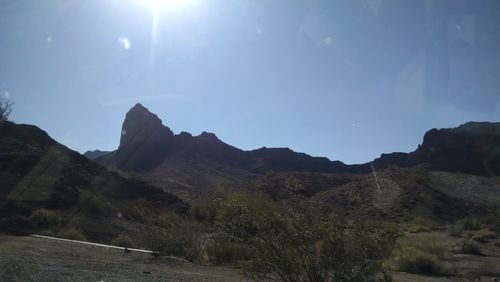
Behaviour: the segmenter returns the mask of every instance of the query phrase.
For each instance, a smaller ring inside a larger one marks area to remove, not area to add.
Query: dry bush
[[[45,228],[56,227],[61,224],[62,220],[60,213],[57,211],[50,210],[46,209],[39,209],[34,211],[30,217],[31,221],[37,225],[38,227]]]
[[[303,281],[363,281],[369,279],[374,279],[377,274],[383,272],[382,261],[390,255],[399,235],[396,229],[390,225],[361,222],[346,224],[326,216],[316,207],[306,204],[302,206],[292,208],[284,206],[253,196],[246,197],[239,195],[235,197],[226,199],[220,202],[220,210],[217,216],[217,223],[221,231],[229,241],[241,244],[247,251],[248,256],[239,264],[249,277],[260,280]]]
[[[396,255],[393,259],[397,270],[399,271],[417,274],[436,276],[442,275],[446,275],[447,272],[443,266],[439,261],[439,257],[437,255],[425,252],[422,250],[412,246],[408,246],[400,248],[396,251]]]
[[[59,232],[59,236],[66,239],[82,241],[87,241],[87,239],[85,235],[79,230],[74,228],[70,228]]]
[[[134,241],[127,235],[125,234],[120,234],[111,241],[111,245],[112,245],[129,248],[135,247]]]

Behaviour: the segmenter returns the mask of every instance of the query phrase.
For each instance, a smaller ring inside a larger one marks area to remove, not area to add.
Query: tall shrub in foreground
[[[382,273],[382,261],[390,256],[398,237],[397,229],[386,224],[382,224],[362,222],[344,223],[325,215],[318,209],[310,205],[293,208],[289,208],[270,202],[240,198],[221,200],[217,222],[223,234],[227,235],[227,240],[241,244],[247,249],[246,258],[239,263],[247,275],[258,280],[263,279],[286,281],[361,281],[372,280],[377,274]]]

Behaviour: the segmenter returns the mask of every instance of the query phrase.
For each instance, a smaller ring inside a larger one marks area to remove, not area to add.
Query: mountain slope
[[[67,225],[71,226],[75,222],[79,222],[79,226],[84,230],[93,220],[120,221],[116,214],[124,215],[132,207],[138,203],[143,202],[157,209],[176,209],[181,207],[185,204],[176,197],[148,184],[137,180],[124,178],[116,173],[108,171],[103,167],[90,161],[83,156],[56,142],[40,129],[30,125],[20,125],[8,122],[0,124],[0,183],[0,224],[5,228],[12,228],[13,224],[8,223],[8,219],[13,216],[27,217],[36,209],[44,208],[61,212]],[[96,229],[94,235],[99,234],[100,230]]]
[[[118,149],[96,160],[107,167],[135,174],[147,182],[179,195],[213,190],[218,187],[228,187],[251,188],[257,184],[261,184],[266,174],[274,172],[333,173],[346,173],[363,174],[393,166],[408,167],[425,164],[432,170],[466,173],[485,176],[500,175],[500,123],[469,123],[453,129],[432,129],[425,134],[422,144],[414,152],[383,154],[372,162],[355,165],[347,165],[342,162],[295,152],[287,148],[263,148],[250,151],[244,151],[223,142],[215,134],[204,132],[197,137],[185,132],[175,134],[154,114],[138,103],[129,110],[123,123],[120,144]]]

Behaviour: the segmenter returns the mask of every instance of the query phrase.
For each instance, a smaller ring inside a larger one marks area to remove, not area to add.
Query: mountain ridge
[[[274,172],[337,173],[364,174],[394,166],[405,168],[426,164],[430,169],[486,176],[500,175],[500,155],[495,150],[500,147],[500,123],[478,122],[470,122],[451,129],[432,129],[426,132],[420,145],[413,151],[408,153],[398,152],[384,154],[368,163],[349,165],[337,160],[333,161],[325,157],[313,157],[305,153],[296,152],[288,148],[262,148],[246,151],[228,144],[218,138],[214,133],[204,132],[196,136],[186,132],[175,134],[157,116],[138,103],[126,115],[122,129],[127,136],[123,136],[119,148],[95,160],[109,168],[136,174],[145,181],[168,191],[176,193],[183,190],[210,191],[220,186],[234,186],[251,188],[267,174]]]

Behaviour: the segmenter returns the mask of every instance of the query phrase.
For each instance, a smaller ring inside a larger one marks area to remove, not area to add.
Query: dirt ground
[[[77,243],[58,241],[28,236],[18,236],[0,235],[0,281],[248,281],[234,269],[225,267],[203,266],[170,258],[159,257],[155,258],[151,254],[130,252],[126,254],[123,250],[94,246],[89,246]],[[412,282],[421,281],[432,281],[436,282],[453,281],[500,281],[500,248],[496,247],[491,243],[482,245],[485,255],[480,256],[457,254],[449,254],[445,263],[450,268],[455,269],[458,276],[446,277],[437,277],[425,276],[403,273],[393,273],[394,281]],[[419,234],[408,235],[404,240],[432,242],[449,250],[457,239],[452,239],[443,232],[431,232]],[[475,273],[473,278],[466,278],[468,273]]]
[[[0,281],[245,281],[237,272],[228,268],[203,266],[197,265],[168,258],[154,258],[151,254],[130,252],[126,253],[122,250],[57,241],[26,236],[21,237],[0,235]]]

